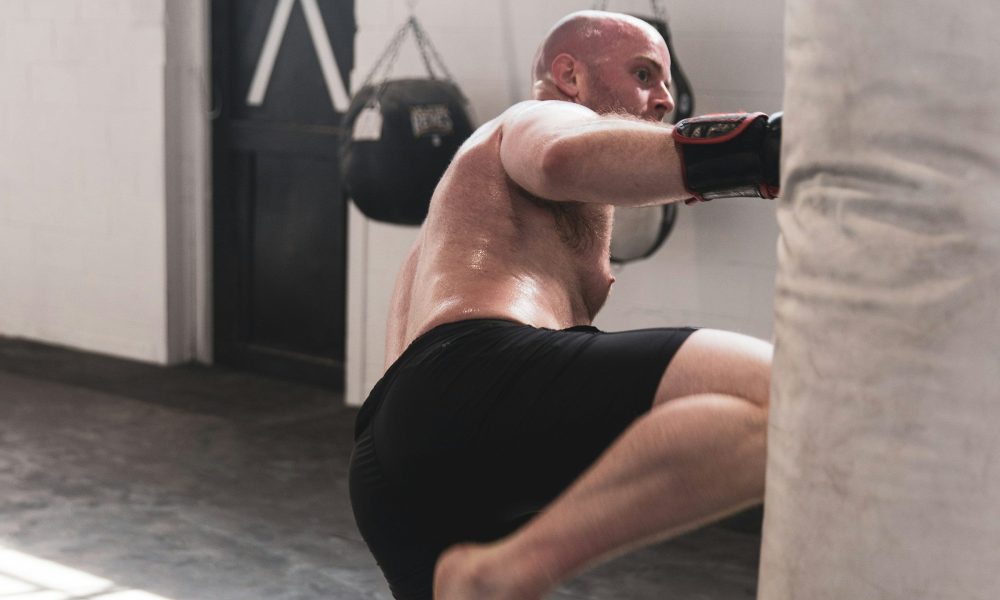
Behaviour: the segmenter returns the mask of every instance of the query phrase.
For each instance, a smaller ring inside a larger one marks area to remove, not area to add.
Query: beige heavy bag
[[[952,3],[917,0],[786,0],[786,78],[782,197],[778,202],[781,233],[776,296],[776,342],[763,544],[759,600],[995,600],[1000,598],[1000,1],[986,0]]]

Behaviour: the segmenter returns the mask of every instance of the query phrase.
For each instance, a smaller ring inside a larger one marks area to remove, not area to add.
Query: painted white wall
[[[168,142],[167,126],[178,127],[178,112],[167,113],[168,104],[179,105],[173,82],[165,78],[167,36],[177,30],[168,26],[164,0],[1,0],[0,5],[0,189],[0,333],[158,363],[187,358],[195,351],[178,352],[168,342],[168,263],[177,263],[168,253],[168,238],[179,230],[167,224],[180,198],[205,200],[185,184],[167,188],[168,163],[187,152],[179,144],[190,144],[198,135],[178,130]],[[204,0],[171,0],[170,11],[179,25],[193,13],[196,22]],[[206,165],[169,167],[169,173],[191,175],[194,187],[204,186]],[[204,55],[186,62],[205,63]]]
[[[606,330],[686,324],[735,330],[767,339],[771,336],[777,230],[773,206],[765,201],[718,200],[680,209],[677,226],[667,243],[652,258],[620,268],[614,290],[596,324]],[[672,0],[666,4],[676,51],[695,91],[696,113],[748,110],[779,111],[783,92],[783,0],[699,2],[695,0]],[[417,16],[471,103],[478,123],[493,117],[513,103],[527,98],[529,63],[539,42],[553,23],[568,12],[592,7],[591,2],[556,0],[543,3],[526,0],[494,0],[486,3],[457,0],[425,0],[416,3]],[[383,372],[385,325],[394,278],[417,230],[371,222],[352,207],[349,220],[349,281],[346,402],[359,405]],[[405,0],[365,0],[357,5],[358,32],[353,86],[359,86],[396,28],[407,18],[409,2]],[[393,75],[421,75],[423,71],[414,44],[408,43]],[[649,1],[621,0],[608,3],[611,10],[649,14]]]

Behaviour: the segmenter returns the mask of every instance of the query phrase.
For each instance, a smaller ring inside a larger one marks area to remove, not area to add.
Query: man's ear
[[[574,100],[580,94],[579,83],[579,64],[574,57],[565,53],[561,53],[554,59],[551,67],[552,81],[562,94]]]

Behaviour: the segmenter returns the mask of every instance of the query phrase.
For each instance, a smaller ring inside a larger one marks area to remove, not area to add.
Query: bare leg
[[[681,533],[759,502],[763,497],[770,345],[737,335],[702,330],[691,337],[668,368],[651,411],[635,422],[576,482],[535,519],[511,535],[490,545],[456,545],[441,556],[435,574],[435,599],[442,600],[505,598],[538,599],[574,574],[619,554]],[[696,393],[707,386],[728,392]]]

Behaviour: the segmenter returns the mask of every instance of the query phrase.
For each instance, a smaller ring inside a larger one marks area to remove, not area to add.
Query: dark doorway
[[[343,387],[346,283],[346,210],[339,179],[337,142],[342,115],[346,110],[355,34],[354,0],[212,0],[212,20],[214,225],[214,338],[216,363],[338,388]]]

